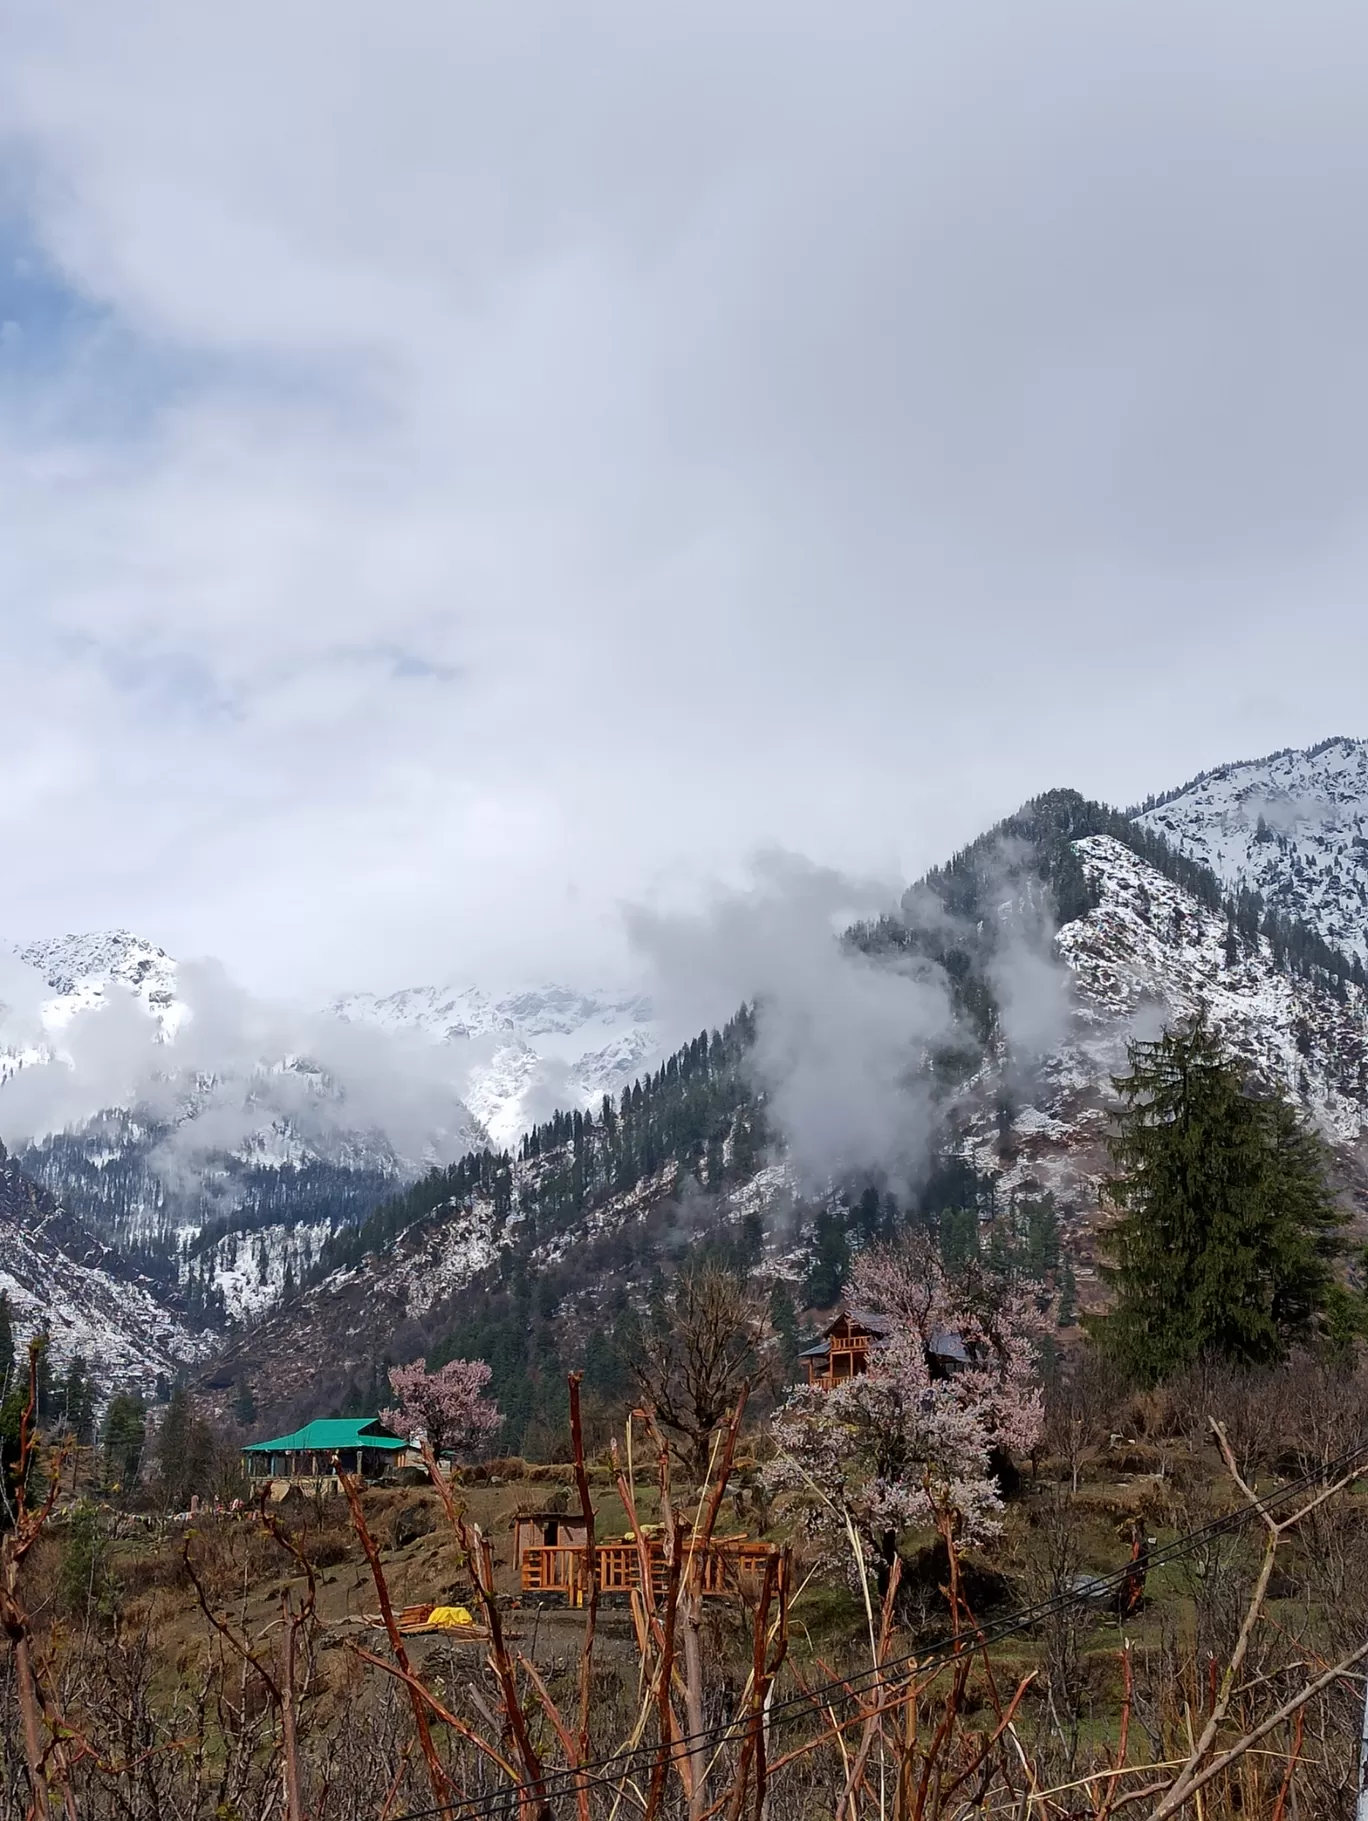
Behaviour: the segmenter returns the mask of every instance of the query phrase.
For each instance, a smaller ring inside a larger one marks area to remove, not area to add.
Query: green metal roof
[[[314,1451],[321,1452],[359,1447],[391,1451],[401,1450],[410,1444],[384,1429],[376,1416],[352,1419],[318,1419],[291,1434],[245,1446],[243,1452],[281,1453]]]

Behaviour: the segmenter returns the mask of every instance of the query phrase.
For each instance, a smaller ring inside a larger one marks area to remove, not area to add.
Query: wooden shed
[[[513,1518],[514,1542],[514,1559],[521,1565],[528,1549],[576,1547],[583,1551],[587,1538],[587,1531],[582,1514],[559,1510],[518,1511]]]

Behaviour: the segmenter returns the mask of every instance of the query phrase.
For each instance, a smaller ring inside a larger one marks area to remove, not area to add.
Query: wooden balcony
[[[825,1359],[807,1360],[808,1383],[827,1389],[866,1373],[869,1362],[869,1336],[852,1336],[849,1341],[831,1345]]]

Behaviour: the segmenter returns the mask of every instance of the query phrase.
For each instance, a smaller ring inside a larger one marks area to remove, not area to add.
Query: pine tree
[[[834,1210],[823,1207],[816,1216],[805,1295],[811,1305],[821,1308],[832,1306],[839,1300],[850,1262],[850,1249],[843,1220]]]
[[[1103,1238],[1112,1261],[1102,1269],[1115,1294],[1112,1310],[1089,1323],[1099,1343],[1142,1382],[1156,1382],[1199,1356],[1210,1355],[1250,1364],[1279,1360],[1293,1341],[1311,1334],[1330,1292],[1339,1216],[1326,1186],[1319,1143],[1290,1105],[1250,1094],[1241,1068],[1200,1017],[1190,1027],[1129,1048],[1130,1073],[1114,1081],[1124,1103],[1111,1151],[1118,1174],[1106,1186],[1123,1215]]]
[[[1076,1276],[1072,1264],[1066,1261],[1060,1274],[1056,1315],[1057,1326],[1062,1329],[1072,1327],[1077,1319],[1077,1289]]]
[[[136,1481],[146,1436],[146,1407],[143,1399],[136,1394],[120,1393],[111,1398],[105,1418],[105,1447],[109,1472],[118,1487],[125,1490]]]
[[[1028,1277],[1041,1282],[1060,1267],[1060,1226],[1053,1195],[1047,1192],[1042,1198],[1026,1203],[1025,1267]]]
[[[247,1375],[241,1374],[237,1381],[234,1400],[234,1414],[237,1422],[245,1428],[249,1427],[256,1421],[257,1411],[255,1398]]]
[[[163,1498],[169,1505],[178,1505],[188,1483],[187,1463],[192,1415],[189,1396],[184,1388],[177,1386],[172,1393],[157,1437],[157,1457],[158,1479]]]
[[[92,1379],[84,1356],[78,1353],[72,1355],[65,1372],[57,1378],[52,1387],[52,1408],[62,1428],[79,1444],[93,1440],[98,1391]]]

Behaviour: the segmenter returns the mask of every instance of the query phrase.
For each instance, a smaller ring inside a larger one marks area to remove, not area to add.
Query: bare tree
[[[1113,1416],[1124,1396],[1125,1381],[1110,1361],[1089,1346],[1080,1349],[1063,1372],[1047,1385],[1045,1399],[1046,1440],[1051,1452],[1067,1464],[1071,1491],[1077,1493],[1081,1471],[1091,1454],[1105,1444]]]
[[[743,1384],[753,1385],[773,1374],[775,1355],[766,1299],[757,1288],[717,1265],[705,1265],[682,1271],[640,1326],[639,1346],[630,1366],[641,1397],[667,1432],[675,1455],[698,1484],[707,1479],[713,1438],[730,1415]]]

